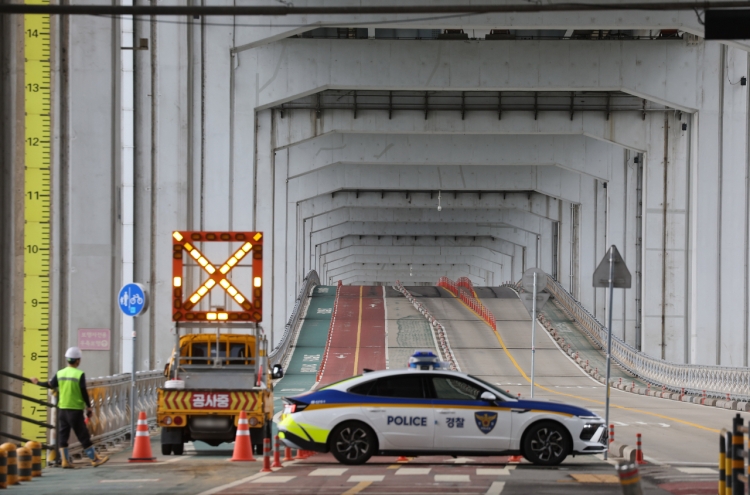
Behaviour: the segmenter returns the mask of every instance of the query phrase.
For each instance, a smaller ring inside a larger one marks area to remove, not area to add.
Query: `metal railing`
[[[637,350],[617,337],[612,335],[612,358],[618,365],[634,375],[649,383],[677,392],[734,400],[750,401],[750,369],[746,368],[709,365],[679,364],[655,358]],[[601,349],[605,349],[607,340],[607,329],[557,282],[548,277],[546,289],[550,292],[558,304]]]
[[[54,449],[56,444],[57,434],[57,426],[58,422],[55,414],[53,422],[49,423],[20,415],[6,411],[0,410],[0,415],[10,418],[36,425],[47,430],[48,443],[42,443],[42,449]],[[51,398],[49,402],[4,389],[0,389],[0,394],[15,398],[32,403],[56,412],[54,398]],[[36,441],[38,439],[29,439],[7,432],[0,431],[0,438],[7,438],[21,442]],[[34,383],[28,378],[4,371],[0,371],[0,375],[16,380],[29,383]]]
[[[88,427],[94,444],[115,442],[130,433],[130,406],[131,374],[120,374],[87,380],[87,389],[94,413],[90,419]],[[136,412],[145,411],[149,422],[155,422],[156,416],[157,390],[164,381],[163,371],[136,372],[135,403]],[[50,411],[47,417],[54,417],[56,410],[52,402],[47,403],[29,398],[11,391],[1,390],[5,394],[23,400],[31,400],[45,407]],[[0,374],[24,381],[30,381],[23,377],[0,371]],[[7,416],[24,421],[38,423],[26,418],[20,418],[7,412],[2,412]],[[3,432],[2,435],[15,440],[25,441],[19,437]],[[81,447],[78,442],[69,445],[73,452]],[[52,435],[49,443],[54,444],[57,435]],[[40,424],[49,429],[55,427],[50,424]],[[44,448],[51,447],[44,444]]]
[[[93,414],[89,422],[89,430],[94,443],[107,443],[117,441],[130,433],[131,426],[130,419],[130,405],[131,375],[127,373],[87,380],[87,388],[92,404]],[[135,403],[135,412],[144,411],[149,422],[156,422],[157,389],[163,384],[165,378],[161,370],[136,372]],[[71,448],[79,447],[79,444],[71,444]]]
[[[422,304],[415,299],[407,289],[403,286],[401,282],[397,280],[393,288],[403,294],[419,313],[428,320],[437,351],[438,351],[442,360],[449,363],[452,370],[462,371],[455,358],[443,325],[436,319],[432,315]]]
[[[287,353],[293,338],[294,331],[297,326],[302,315],[302,310],[305,299],[309,294],[311,289],[320,284],[319,276],[315,270],[311,270],[303,280],[303,284],[295,302],[293,310],[287,323],[279,344],[270,352],[269,359],[272,365],[282,363]]]

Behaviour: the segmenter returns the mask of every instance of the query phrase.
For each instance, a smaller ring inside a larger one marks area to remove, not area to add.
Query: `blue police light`
[[[444,363],[440,362],[438,356],[433,352],[429,350],[417,350],[409,359],[409,369],[426,370],[447,368]]]

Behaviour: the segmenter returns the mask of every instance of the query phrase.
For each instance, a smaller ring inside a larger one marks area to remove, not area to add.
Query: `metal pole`
[[[135,399],[136,383],[136,332],[134,328],[132,335],[132,358],[131,381],[130,404],[131,441],[131,446],[133,446],[135,441],[136,431]]]
[[[612,314],[614,274],[614,245],[612,245],[609,252],[610,256],[609,257],[610,266],[609,275],[609,305],[608,318],[607,341],[606,368],[606,380],[605,387],[606,391],[605,406],[605,425],[609,425],[610,401],[610,388],[611,354],[612,330]],[[604,460],[608,459],[609,439],[607,439],[607,449],[604,453]]]
[[[532,353],[531,360],[531,397],[533,400],[534,394],[534,376],[535,354],[535,324],[537,289],[537,274],[538,273],[534,272],[533,277],[533,291],[532,308],[532,312],[531,345],[531,349]]]

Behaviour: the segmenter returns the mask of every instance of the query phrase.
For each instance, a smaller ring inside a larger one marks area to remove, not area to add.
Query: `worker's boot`
[[[109,460],[108,456],[99,457],[92,445],[84,451],[89,458],[91,459],[91,463],[93,467],[97,467],[105,463]]]
[[[69,456],[68,448],[60,448],[60,455],[62,463],[61,466],[64,469],[77,469],[72,460]]]

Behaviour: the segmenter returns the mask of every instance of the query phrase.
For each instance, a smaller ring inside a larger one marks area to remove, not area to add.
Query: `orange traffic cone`
[[[145,412],[141,411],[137,423],[133,452],[133,456],[129,458],[129,462],[154,462],[155,458],[152,454],[149,431]]]
[[[396,460],[396,462],[408,462],[409,460],[410,459],[404,456],[399,456]]]
[[[253,462],[257,460],[253,456],[247,417],[245,412],[241,410],[236,435],[235,445],[231,461],[236,462]]]
[[[508,462],[511,463],[519,463],[522,461],[523,457],[520,455],[512,455],[511,457],[510,455]]]

